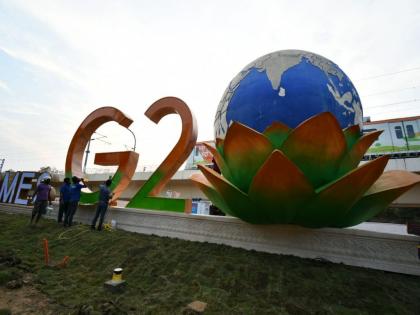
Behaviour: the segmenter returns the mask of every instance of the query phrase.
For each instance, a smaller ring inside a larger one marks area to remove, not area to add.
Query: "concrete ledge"
[[[282,225],[260,226],[248,224],[232,217],[198,216],[186,214],[137,209],[111,208],[108,212],[106,220],[117,220],[117,228],[138,233],[170,237],[193,241],[216,243],[247,249],[278,254],[292,255],[304,258],[323,259],[333,262],[394,272],[416,275],[420,275],[420,261],[417,256],[417,246],[420,242],[420,237],[409,235],[402,235],[354,229],[310,229],[294,226]],[[79,207],[74,221],[89,224],[93,216],[93,207]],[[0,211],[12,213],[30,214],[32,208],[16,205],[0,204]],[[56,218],[56,207],[50,218]]]

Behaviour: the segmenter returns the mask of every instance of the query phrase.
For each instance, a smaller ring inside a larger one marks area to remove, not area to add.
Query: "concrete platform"
[[[139,209],[111,208],[108,212],[106,221],[116,220],[118,229],[145,234],[172,237],[186,240],[222,244],[246,249],[279,254],[292,255],[304,258],[321,259],[344,264],[407,274],[420,275],[420,261],[417,255],[417,246],[420,242],[420,237],[406,234],[404,225],[376,223],[364,223],[355,227],[344,229],[310,229],[289,225],[270,225],[266,226],[252,225],[232,217],[203,216]],[[79,207],[74,221],[89,224],[93,216],[94,207]],[[31,208],[18,205],[0,204],[0,211],[15,213],[30,214]],[[50,217],[56,219],[56,207]]]

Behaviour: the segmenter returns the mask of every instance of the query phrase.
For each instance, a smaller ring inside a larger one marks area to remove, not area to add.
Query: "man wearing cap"
[[[51,206],[50,196],[51,186],[50,187],[51,178],[47,177],[38,185],[32,197],[32,200],[35,196],[36,198],[32,212],[30,223],[32,225],[34,218],[36,217],[35,221],[35,225],[37,224],[41,216],[46,213],[46,209],[48,205],[48,202]]]
[[[106,184],[101,184],[99,187],[99,201],[96,212],[90,228],[94,230],[96,227],[96,223],[99,216],[100,216],[99,224],[97,228],[99,232],[102,228],[103,221],[108,207],[109,201],[112,197],[112,192],[111,194],[110,188],[112,181],[113,180],[109,179],[104,183]]]
[[[65,214],[64,225],[65,227],[69,227],[72,225],[73,217],[76,212],[80,199],[81,193],[81,189],[87,187],[84,182],[83,178],[79,178],[73,175],[72,180],[72,184],[70,188],[70,194],[68,210],[66,216]],[[79,183],[82,182],[82,184]]]

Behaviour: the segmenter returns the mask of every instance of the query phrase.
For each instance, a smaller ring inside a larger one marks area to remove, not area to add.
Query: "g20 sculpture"
[[[180,138],[171,152],[126,206],[132,208],[142,208],[146,209],[176,211],[180,212],[187,211],[191,208],[191,200],[157,197],[166,184],[186,159],[196,143],[197,133],[197,124],[195,118],[186,104],[180,99],[173,97],[166,97],[154,102],[144,114],[157,124],[165,116],[169,114],[179,114],[182,121],[182,130]],[[134,121],[117,109],[112,107],[104,107],[96,110],[86,117],[77,130],[70,144],[66,159],[65,170],[66,176],[82,176],[82,160],[85,147],[95,130],[105,123],[113,120],[127,129]],[[95,155],[95,164],[102,165],[118,165],[118,169],[114,175],[111,188],[115,194],[112,200],[117,200],[121,193],[128,185],[135,171],[139,157],[138,153],[131,151],[99,153]],[[82,192],[81,202],[85,204],[92,204],[98,201],[98,192],[88,193]]]
[[[216,148],[207,145],[220,169],[221,175],[206,166],[199,166],[202,173],[193,175],[192,179],[212,202],[224,212],[250,223],[259,224],[295,224],[313,228],[328,227],[348,227],[367,220],[386,208],[390,202],[420,181],[420,176],[404,171],[383,172],[388,160],[387,155],[359,166],[364,153],[382,132],[362,133],[362,106],[356,90],[350,80],[338,66],[324,57],[306,51],[289,50],[272,53],[259,58],[244,68],[230,83],[220,103],[215,120]],[[144,114],[157,124],[167,114],[179,114],[182,121],[182,132],[179,140],[168,156],[129,202],[126,207],[184,212],[191,208],[190,200],[157,197],[161,190],[186,159],[196,143],[197,125],[194,117],[185,102],[173,97],[166,97],[155,102]],[[133,121],[116,108],[104,107],[92,112],[82,123],[72,139],[66,159],[66,176],[81,176],[83,151],[94,131],[105,122],[114,121],[127,128]],[[139,156],[135,151],[99,153],[95,156],[95,163],[101,165],[118,165],[112,186],[115,201],[129,183],[135,171]],[[81,201],[85,203],[95,203],[99,193],[83,193]]]

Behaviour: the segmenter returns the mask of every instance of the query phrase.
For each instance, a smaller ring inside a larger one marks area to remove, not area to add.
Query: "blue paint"
[[[360,99],[352,83],[345,74],[341,81],[336,75],[327,74],[318,67],[312,64],[307,58],[303,57],[300,63],[283,72],[280,85],[275,91],[265,72],[254,68],[244,77],[234,92],[227,109],[226,118],[228,125],[233,121],[237,121],[261,132],[275,121],[279,121],[293,128],[305,120],[316,114],[327,111],[331,112],[338,120],[342,129],[355,124],[355,113],[348,110],[338,104],[333,95],[328,89],[328,85],[335,88],[341,95],[349,91],[354,104],[356,100],[360,105]],[[280,97],[279,93],[282,87],[285,91],[285,95]],[[345,102],[346,107],[353,108],[352,102]],[[331,63],[338,71],[342,72],[335,64]]]

